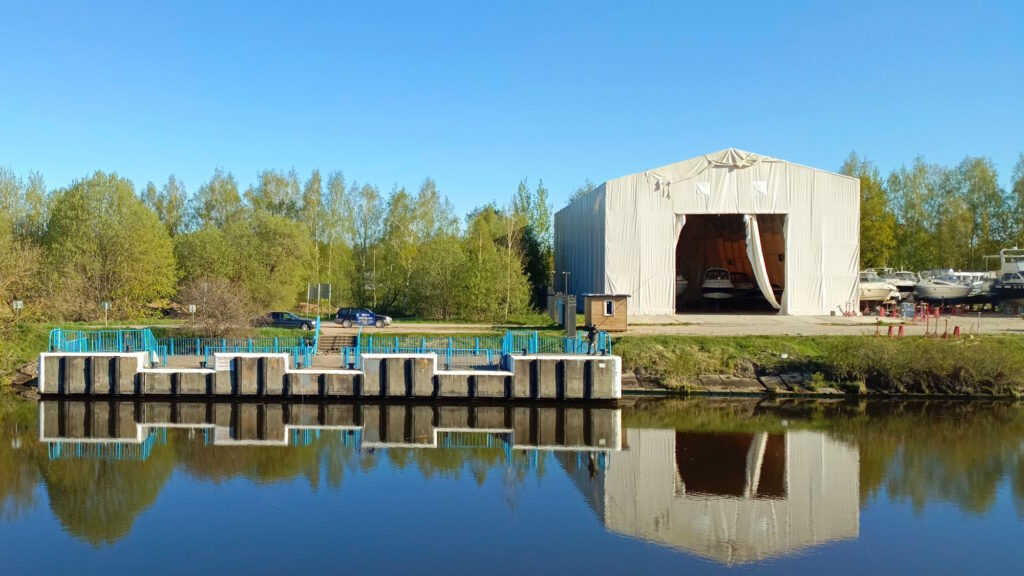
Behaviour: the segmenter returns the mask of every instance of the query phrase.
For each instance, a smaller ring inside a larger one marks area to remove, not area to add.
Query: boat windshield
[[[709,269],[705,275],[705,280],[729,280],[730,276],[728,271],[723,269]]]
[[[894,276],[896,279],[909,281],[916,282],[917,278],[915,274],[911,272],[904,271],[902,272],[897,272]]]
[[[860,272],[860,282],[882,282],[881,278],[874,272]]]

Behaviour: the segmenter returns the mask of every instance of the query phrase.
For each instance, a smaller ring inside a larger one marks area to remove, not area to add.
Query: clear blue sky
[[[968,154],[992,158],[1004,185],[1024,143],[1024,2],[703,3],[689,8],[682,3],[426,2],[303,3],[199,2],[5,3],[0,13],[0,163],[22,174],[39,169],[53,188],[100,169],[117,172],[142,185],[175,173],[193,193],[218,165],[235,173],[243,187],[263,168],[344,170],[346,177],[390,189],[394,182],[414,189],[429,174],[463,213],[491,199],[506,200],[522,177],[545,180],[557,209],[585,177],[596,182],[732,146],[834,171],[852,149],[874,161],[885,172],[922,154],[931,162],[955,164]]]

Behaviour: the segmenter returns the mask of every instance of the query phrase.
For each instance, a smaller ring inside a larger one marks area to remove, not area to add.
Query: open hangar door
[[[675,308],[677,312],[710,310],[733,311],[776,311],[765,292],[769,290],[776,304],[780,303],[785,285],[785,228],[786,216],[782,214],[765,214],[746,216],[739,214],[717,215],[699,214],[689,214],[677,217],[681,226],[676,245],[676,297]],[[714,300],[701,296],[706,270],[716,268],[729,271],[731,289],[722,290],[730,295],[726,298]],[[755,234],[760,246],[750,247],[751,234]],[[760,273],[757,268],[763,263]]]

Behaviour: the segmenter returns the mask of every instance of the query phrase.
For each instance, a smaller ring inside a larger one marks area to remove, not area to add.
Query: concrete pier
[[[39,391],[43,396],[150,397],[276,397],[309,398],[479,399],[489,401],[613,401],[621,397],[621,361],[620,357],[560,354],[508,355],[502,361],[503,370],[440,370],[436,354],[362,354],[362,369],[292,369],[289,354],[257,353],[214,353],[212,366],[204,368],[164,368],[151,366],[148,352],[100,353],[47,352],[40,355]]]
[[[127,400],[113,397],[102,399],[56,398],[39,402],[39,440],[46,442],[113,443],[143,443],[154,428],[185,428],[210,430],[210,442],[215,445],[289,445],[294,430],[346,430],[359,433],[361,445],[366,448],[381,447],[437,448],[445,444],[446,435],[470,432],[481,432],[497,436],[512,449],[578,450],[622,450],[621,414],[618,408],[585,406],[444,404],[415,402],[349,401],[342,403],[296,403],[284,401],[216,400]]]

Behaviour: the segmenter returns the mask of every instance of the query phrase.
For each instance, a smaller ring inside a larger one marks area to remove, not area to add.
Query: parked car
[[[293,313],[289,312],[271,312],[263,317],[261,322],[264,326],[283,328],[299,328],[303,330],[313,330],[316,325],[316,319],[300,317]]]
[[[392,324],[392,317],[384,315],[378,315],[368,309],[350,308],[342,308],[337,311],[335,322],[347,328],[358,325],[367,326],[375,326],[379,329]]]

